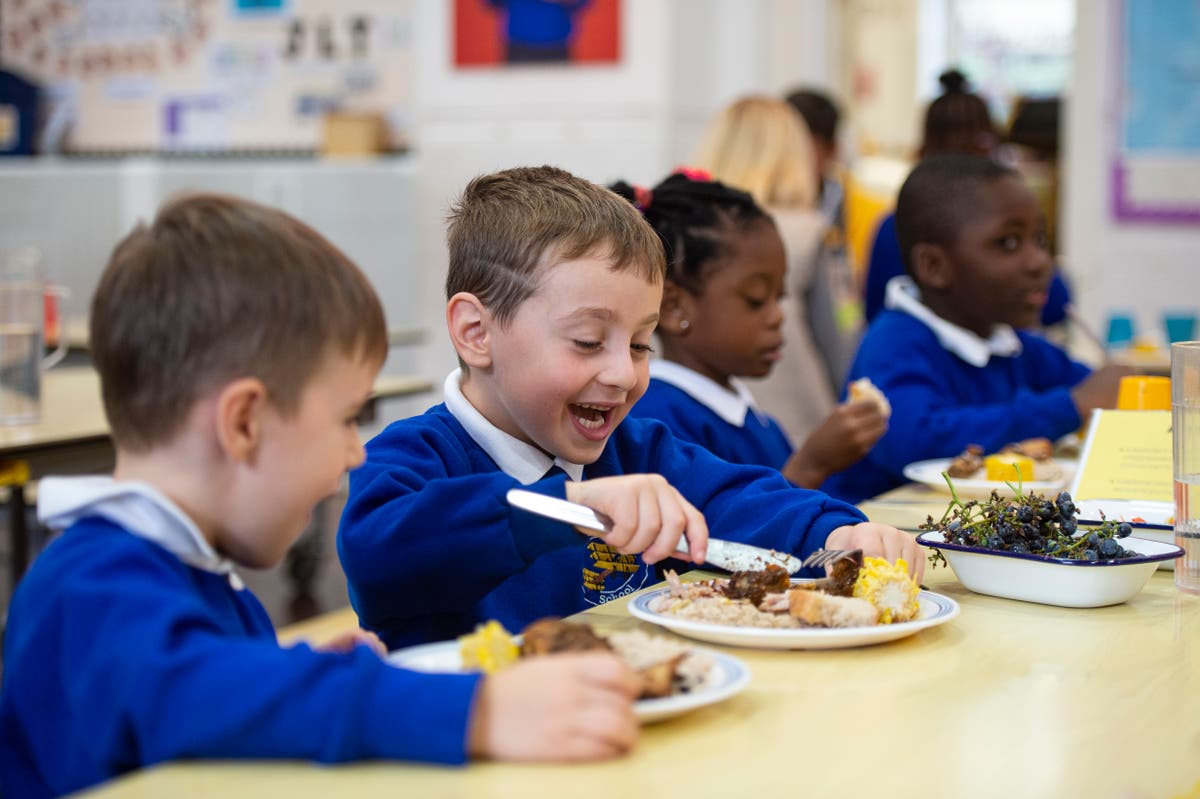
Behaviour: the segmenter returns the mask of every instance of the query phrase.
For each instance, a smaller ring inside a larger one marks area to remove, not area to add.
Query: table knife
[[[612,521],[608,516],[585,505],[521,489],[512,489],[507,492],[507,501],[513,506],[529,512],[603,534],[612,531]],[[709,537],[706,562],[717,567],[731,571],[758,571],[770,564],[781,566],[791,575],[805,567],[799,558],[778,551]],[[684,555],[688,552],[687,543],[682,537],[676,550]]]

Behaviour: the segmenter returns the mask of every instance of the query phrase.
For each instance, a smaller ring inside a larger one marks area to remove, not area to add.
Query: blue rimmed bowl
[[[917,537],[917,543],[941,551],[961,583],[970,590],[982,594],[1058,606],[1083,608],[1107,606],[1127,601],[1142,589],[1161,562],[1180,557],[1184,551],[1176,545],[1133,537],[1121,539],[1122,546],[1137,553],[1134,557],[1119,560],[1083,561],[979,548],[945,542],[942,532],[924,532]]]

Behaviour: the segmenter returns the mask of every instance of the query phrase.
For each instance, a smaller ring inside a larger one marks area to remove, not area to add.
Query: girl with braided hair
[[[782,305],[786,268],[783,242],[772,218],[749,195],[692,170],[675,173],[649,191],[618,182],[611,188],[637,206],[663,242],[668,267],[657,330],[662,357],[650,362],[650,386],[630,414],[663,420],[677,437],[700,444],[727,461],[779,468],[791,482],[814,489],[830,475],[858,462],[886,430],[888,423],[880,408],[868,399],[837,406],[795,450],[776,419],[760,411],[740,377],[766,377],[780,357],[784,345]]]

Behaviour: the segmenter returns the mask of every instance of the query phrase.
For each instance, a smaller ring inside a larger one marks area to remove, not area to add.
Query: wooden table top
[[[0,425],[0,453],[7,455],[19,454],[21,450],[77,441],[107,438],[109,430],[100,395],[99,379],[95,370],[89,367],[60,367],[49,370],[42,375],[41,400],[41,419],[38,423],[23,425]]]
[[[962,605],[958,619],[889,644],[832,651],[776,651],[722,648],[747,662],[754,675],[748,689],[724,702],[645,727],[635,753],[614,762],[562,766],[479,763],[460,769],[381,763],[327,767],[288,762],[170,764],[126,777],[95,791],[95,797],[324,796],[565,797],[621,790],[641,796],[747,796],[769,788],[810,796],[953,797],[1200,797],[1200,599],[1177,592],[1169,572],[1158,571],[1145,589],[1125,604],[1095,609],[1066,609],[971,594],[947,568],[927,569],[925,584]],[[945,497],[923,487],[905,487],[862,505],[879,520],[910,528],[945,507]],[[352,611],[344,610],[281,631],[281,640],[321,640],[355,623]],[[626,614],[627,598],[581,614],[600,629],[650,627]]]

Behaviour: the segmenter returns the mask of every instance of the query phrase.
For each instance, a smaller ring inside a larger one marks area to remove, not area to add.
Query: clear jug
[[[43,272],[41,254],[34,248],[24,248],[4,254],[0,266],[0,425],[32,424],[40,420],[41,406],[41,372],[57,363],[66,353],[67,343],[66,336],[60,335],[54,352],[44,356],[45,301],[47,288]]]

